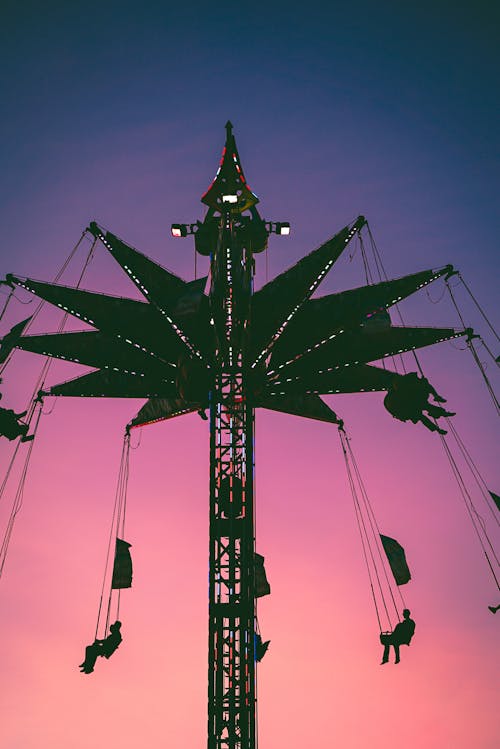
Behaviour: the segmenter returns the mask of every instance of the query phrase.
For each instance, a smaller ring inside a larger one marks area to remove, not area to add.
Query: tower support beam
[[[253,437],[254,411],[245,398],[245,386],[240,357],[232,371],[224,371],[217,376],[211,402],[210,520],[209,597],[209,642],[208,749],[255,749],[255,671],[254,638],[255,605],[254,592],[254,517],[253,494]]]

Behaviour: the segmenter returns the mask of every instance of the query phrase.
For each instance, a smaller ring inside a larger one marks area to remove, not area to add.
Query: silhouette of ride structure
[[[93,367],[94,371],[44,389],[38,396],[146,398],[145,404],[127,426],[124,450],[129,450],[131,429],[196,412],[210,423],[210,450],[208,656],[208,749],[254,749],[256,745],[256,667],[270,646],[259,633],[256,599],[271,593],[262,555],[256,551],[254,519],[254,409],[263,408],[337,425],[347,461],[352,454],[342,421],[321,396],[327,394],[385,392],[384,406],[395,419],[417,423],[444,434],[434,419],[455,415],[436,404],[445,402],[426,378],[414,372],[401,374],[371,363],[471,333],[469,329],[393,326],[388,309],[440,278],[449,278],[454,272],[450,265],[323,296],[312,296],[351,242],[364,231],[368,223],[361,215],[282,273],[254,292],[256,256],[266,251],[270,234],[289,235],[289,222],[263,220],[258,209],[259,199],[246,182],[230,121],[217,174],[201,200],[207,210],[203,220],[172,225],[173,237],[193,237],[196,253],[210,259],[210,276],[184,281],[92,220],[86,232],[109,252],[141,293],[143,302],[8,274],[6,284],[28,291],[89,326],[88,330],[27,336],[22,323],[3,339],[0,359],[16,348]],[[97,639],[87,647],[81,672],[91,674],[99,657],[110,658],[122,640],[118,615],[107,638]],[[395,539],[378,534],[397,586],[411,579],[403,549]],[[131,586],[132,570],[129,545],[117,535],[111,589]],[[405,607],[402,621],[389,633],[381,633],[386,663],[391,645],[399,662],[399,645],[410,643],[415,626]],[[9,438],[17,430],[27,439],[20,415],[0,410],[0,432]]]

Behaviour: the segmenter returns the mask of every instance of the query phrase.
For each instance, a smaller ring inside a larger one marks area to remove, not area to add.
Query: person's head
[[[411,613],[409,609],[404,609],[403,612],[403,616],[405,619],[409,618],[410,614]]]

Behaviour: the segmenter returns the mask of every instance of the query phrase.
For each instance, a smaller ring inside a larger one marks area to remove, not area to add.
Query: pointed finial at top
[[[225,124],[226,134],[226,141],[221,160],[214,180],[200,200],[214,210],[220,210],[223,203],[231,203],[231,211],[241,213],[258,203],[259,199],[250,189],[246,181],[240,161],[233,132],[233,125],[229,119]]]

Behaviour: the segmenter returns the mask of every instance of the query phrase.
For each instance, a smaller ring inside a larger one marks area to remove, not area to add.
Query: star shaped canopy
[[[232,261],[228,261],[222,274],[216,261],[222,251],[222,217],[230,214],[236,228],[236,246],[242,245],[250,255],[263,250],[272,227],[260,218],[256,206],[259,200],[246,183],[230,121],[226,124],[225,146],[215,179],[200,200],[209,207],[204,222],[196,222],[195,246],[202,255],[212,255],[212,284],[209,296],[205,292],[207,277],[186,282],[93,221],[87,231],[106,248],[142,294],[143,302],[10,275],[6,279],[91,326],[94,330],[38,335],[23,335],[28,320],[18,324],[4,337],[0,349],[1,362],[14,347],[89,366],[95,370],[50,388],[46,394],[57,396],[147,398],[147,402],[129,426],[136,426],[206,408],[216,369],[239,329],[244,331],[245,341],[236,341],[246,360],[246,397],[252,405],[335,423],[337,414],[319,397],[323,394],[387,391],[400,375],[372,364],[381,359],[468,333],[447,328],[393,327],[387,310],[426,285],[454,271],[448,266],[313,299],[313,295],[353,237],[367,224],[362,215],[256,292],[239,320],[235,304],[236,267],[233,279]],[[213,279],[219,272],[219,292]]]
[[[353,236],[366,222],[361,217],[257,291],[251,299],[249,395],[253,405],[325,421],[337,421],[334,412],[320,399],[320,394],[387,391],[398,374],[369,363],[462,335],[466,332],[445,328],[392,326],[387,309],[452,270],[448,266],[313,299],[311,296]],[[93,222],[88,230],[99,239],[143,294],[144,302],[9,275],[9,280],[95,328],[87,331],[6,337],[9,346],[93,367],[95,371],[51,387],[46,394],[59,396],[145,398],[149,400],[130,425],[136,426],[198,410],[207,404],[216,350],[208,297],[204,292],[206,278],[186,282]],[[182,376],[192,384],[187,388]]]

